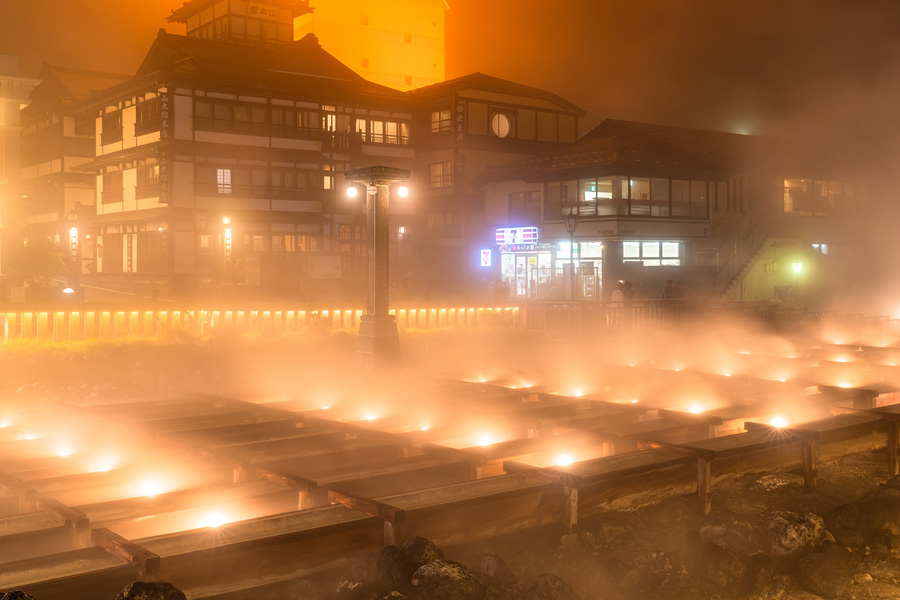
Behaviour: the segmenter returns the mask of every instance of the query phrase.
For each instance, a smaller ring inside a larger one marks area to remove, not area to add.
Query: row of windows
[[[851,210],[855,207],[856,201],[855,188],[851,183],[837,180],[788,179],[784,181],[784,212],[798,214],[820,214]]]
[[[573,208],[581,216],[643,216],[709,218],[709,197],[711,193],[717,197],[720,189],[726,192],[725,182],[710,182],[699,180],[679,180],[675,179],[612,176],[586,180],[546,183],[547,206],[551,213],[566,213]]]
[[[317,252],[319,248],[319,235],[286,233],[272,234],[253,234],[249,233],[234,237],[234,250],[242,250],[246,252],[268,252],[289,254],[300,252]],[[214,234],[197,234],[197,248],[204,251],[217,251],[216,246],[217,240]]]
[[[641,263],[645,266],[679,266],[681,262],[681,243],[673,241],[622,241],[623,263]]]
[[[229,195],[249,197],[275,197],[294,198],[311,189],[319,189],[319,172],[309,170],[303,171],[292,169],[219,168],[213,166],[199,165],[196,168],[196,191],[198,195]],[[327,174],[322,180],[326,183],[333,177]],[[327,185],[322,185],[327,189]]]
[[[195,100],[194,121],[195,128],[203,130],[222,131],[281,137],[317,138],[323,132],[345,132],[350,130],[350,115],[290,107],[272,106],[206,99]],[[371,143],[409,145],[410,140],[409,123],[397,120],[371,119],[357,118],[353,130],[360,135],[362,141]]]

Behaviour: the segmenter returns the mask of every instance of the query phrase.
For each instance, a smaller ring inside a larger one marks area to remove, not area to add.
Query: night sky
[[[583,131],[605,117],[768,135],[789,132],[861,143],[876,140],[889,144],[900,127],[900,2],[893,0],[597,0],[450,0],[451,10],[447,14],[447,77],[478,71],[553,91],[588,110]],[[126,73],[134,72],[171,9],[181,6],[181,0],[0,0],[0,52],[20,55],[22,74],[35,75],[42,62]],[[183,33],[181,24],[167,26],[172,33]]]

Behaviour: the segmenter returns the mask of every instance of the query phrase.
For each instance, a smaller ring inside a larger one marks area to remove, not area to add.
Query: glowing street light
[[[389,211],[390,187],[395,184],[403,184],[397,190],[398,196],[409,194],[404,182],[410,178],[410,170],[379,166],[347,170],[344,175],[351,186],[348,190],[356,188],[352,184],[366,185],[367,242],[368,246],[368,293],[366,314],[361,319],[356,358],[357,366],[369,368],[382,364],[399,363],[401,357],[398,333],[394,316],[389,313],[389,252],[390,244]]]

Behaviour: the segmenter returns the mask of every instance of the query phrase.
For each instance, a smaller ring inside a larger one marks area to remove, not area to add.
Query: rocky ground
[[[874,452],[820,465],[818,491],[804,494],[802,477],[792,474],[749,476],[714,482],[711,516],[698,516],[694,496],[681,496],[627,511],[612,511],[583,518],[578,534],[565,536],[558,527],[546,527],[464,546],[443,549],[443,561],[425,569],[422,556],[387,549],[380,558],[374,555],[360,558],[354,568],[333,581],[306,582],[291,595],[298,598],[465,600],[572,600],[668,600],[729,599],[815,600],[822,597],[844,600],[897,600],[900,594],[900,479],[887,478],[885,456]],[[277,380],[281,386],[295,385],[298,378],[352,356],[353,341],[344,335],[329,335],[310,340],[172,339],[160,342],[106,343],[54,346],[22,344],[0,348],[4,376],[0,384],[0,403],[52,398],[84,401],[200,390],[227,394],[249,392],[260,382]],[[385,568],[398,572],[385,580]],[[425,353],[428,343],[418,340]]]

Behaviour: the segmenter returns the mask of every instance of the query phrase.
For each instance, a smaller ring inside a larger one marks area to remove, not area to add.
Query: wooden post
[[[900,445],[900,422],[889,418],[888,423],[887,449],[888,453],[888,467],[889,475],[894,476],[900,474],[900,464],[898,464],[898,445]]]
[[[698,474],[697,485],[698,503],[700,515],[707,516],[711,513],[711,501],[710,497],[711,487],[711,468],[710,466],[711,460],[699,455],[697,461]]]
[[[578,523],[578,487],[571,485],[566,485],[564,488],[564,525],[566,533],[570,534],[576,531]]]
[[[804,491],[808,493],[815,491],[817,483],[817,472],[816,468],[818,449],[818,442],[815,436],[809,435],[804,435],[801,440],[802,461],[804,474]]]

